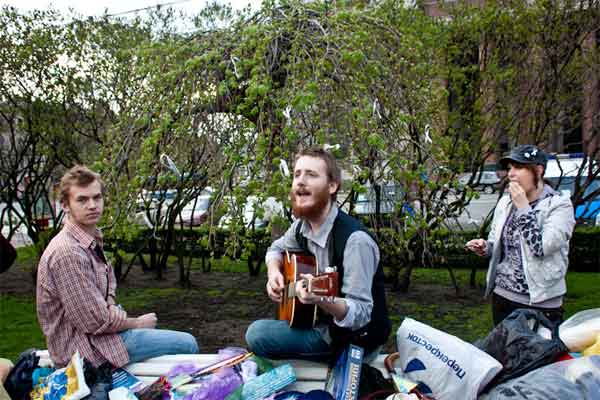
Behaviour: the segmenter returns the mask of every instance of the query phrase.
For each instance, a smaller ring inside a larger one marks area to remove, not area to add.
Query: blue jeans
[[[246,332],[246,340],[249,350],[260,356],[273,359],[297,358],[318,361],[326,361],[330,355],[330,346],[323,340],[319,331],[315,329],[291,329],[287,321],[275,320],[257,320],[250,325]]]
[[[119,333],[129,354],[130,362],[138,362],[149,358],[172,354],[195,354],[199,351],[196,339],[190,334],[183,332],[158,329],[131,329]]]

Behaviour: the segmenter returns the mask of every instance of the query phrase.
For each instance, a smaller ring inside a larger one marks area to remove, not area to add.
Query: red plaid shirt
[[[128,315],[115,304],[116,280],[111,266],[103,260],[102,245],[102,235],[98,230],[93,237],[76,225],[67,220],[63,228],[49,244],[43,254],[38,267],[37,290],[37,316],[43,332],[46,336],[49,353],[57,367],[65,366],[77,349],[81,356],[97,366],[107,361],[118,367],[129,363],[129,357],[122,339],[118,334],[122,330]]]

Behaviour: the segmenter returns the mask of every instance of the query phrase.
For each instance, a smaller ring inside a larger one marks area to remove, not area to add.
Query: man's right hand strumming
[[[277,303],[281,302],[283,289],[284,289],[284,278],[282,272],[281,274],[280,265],[274,261],[269,263],[267,270],[268,272],[268,280],[266,286],[267,292],[270,299]]]

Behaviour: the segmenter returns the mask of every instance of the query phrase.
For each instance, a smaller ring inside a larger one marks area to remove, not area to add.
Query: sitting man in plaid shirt
[[[116,367],[148,358],[167,354],[188,353],[198,353],[197,340],[189,333],[156,329],[157,318],[153,312],[132,318],[115,301],[116,280],[112,268],[104,256],[102,236],[97,226],[103,211],[103,184],[98,175],[84,166],[75,166],[62,177],[60,184],[61,203],[67,217],[64,227],[50,243],[44,252],[39,264],[37,283],[37,314],[42,330],[46,337],[49,353],[57,367],[65,366],[76,351],[96,367],[107,362]]]

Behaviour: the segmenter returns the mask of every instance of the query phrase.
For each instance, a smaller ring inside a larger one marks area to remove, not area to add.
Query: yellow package
[[[30,394],[32,400],[56,399],[57,400],[78,400],[90,394],[90,390],[85,381],[83,370],[83,362],[77,351],[72,357],[68,365],[64,368],[57,370],[50,375],[44,378],[43,382],[36,386]]]
[[[594,344],[587,348],[582,352],[583,356],[600,355],[600,335],[598,335]]]

